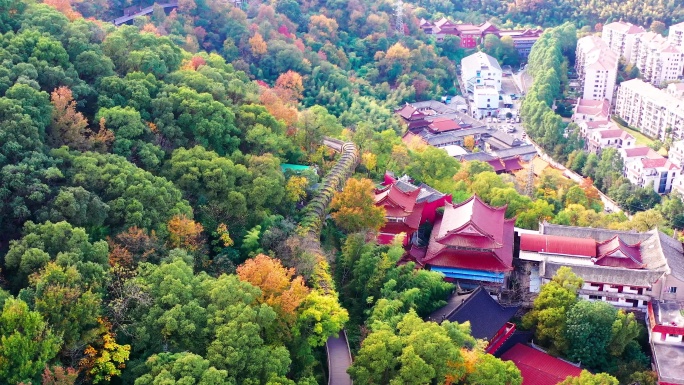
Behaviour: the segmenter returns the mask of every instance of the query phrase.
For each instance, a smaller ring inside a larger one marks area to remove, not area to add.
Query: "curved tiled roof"
[[[615,235],[613,238],[597,244],[597,257],[596,264],[603,266],[621,267],[628,268],[639,269],[645,267],[641,259],[640,244],[638,243],[630,245],[621,240],[619,236]]]
[[[505,219],[506,206],[495,208],[485,204],[476,195],[458,205],[446,204],[443,217],[436,220],[430,238],[426,254],[420,263],[440,266],[493,271],[507,271],[512,269],[514,226],[515,219]]]

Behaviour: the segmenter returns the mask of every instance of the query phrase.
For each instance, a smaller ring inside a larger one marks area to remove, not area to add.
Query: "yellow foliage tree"
[[[377,166],[377,157],[374,153],[366,152],[362,154],[362,163],[367,170],[370,175],[370,171],[374,171]]]
[[[375,205],[373,181],[367,179],[349,179],[342,191],[335,194],[331,203],[332,216],[337,225],[349,232],[354,232],[364,230],[378,230],[385,224],[385,209]]]
[[[101,328],[101,338],[95,346],[88,345],[84,352],[84,358],[79,362],[79,366],[95,384],[103,382],[109,382],[113,376],[117,376],[121,374],[121,369],[125,368],[125,363],[129,358],[131,345],[119,345],[115,340],[115,336],[111,329],[112,325],[105,318],[97,318]]]
[[[308,179],[304,177],[300,176],[293,176],[288,179],[286,186],[286,192],[288,201],[295,203],[302,201],[306,196],[306,188],[308,185]]]
[[[254,36],[249,39],[250,48],[252,53],[256,56],[261,56],[267,52],[267,44],[263,38],[260,33],[256,32]]]

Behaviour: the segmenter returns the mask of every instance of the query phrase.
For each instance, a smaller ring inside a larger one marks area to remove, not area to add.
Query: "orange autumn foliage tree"
[[[267,87],[261,87],[260,101],[271,115],[273,115],[276,119],[281,120],[288,126],[294,125],[298,120],[298,110],[292,105],[293,101],[282,99],[274,90]]]
[[[104,117],[101,117],[99,123],[99,129],[97,133],[90,138],[92,150],[104,153],[108,152],[115,139],[114,132],[106,128],[106,121]]]
[[[72,91],[67,87],[63,86],[54,90],[51,94],[51,102],[53,106],[52,120],[50,128],[50,144],[56,147],[64,145],[80,150],[86,150],[90,148],[90,144],[89,137],[91,133],[88,127],[88,122],[84,115],[76,111],[76,102],[74,101]]]
[[[305,299],[309,291],[300,275],[292,279],[295,273],[295,269],[284,267],[278,259],[271,258],[263,254],[259,254],[255,257],[248,260],[237,268],[237,274],[240,280],[247,282],[261,289],[262,295],[260,299],[260,303],[265,303],[272,307],[288,324],[292,324],[296,319],[296,310]]]
[[[588,200],[590,205],[596,202],[598,202],[602,204],[598,189],[593,185],[593,178],[587,177],[580,183],[580,187],[584,192]]]
[[[73,9],[72,5],[70,0],[44,0],[43,2],[48,5],[53,7],[57,10],[63,14],[71,21],[73,21],[79,18],[83,18],[81,14]]]
[[[301,99],[303,90],[304,90],[302,77],[299,73],[289,70],[281,75],[277,78],[275,85],[275,92],[285,100],[297,100]]]
[[[191,251],[196,251],[200,249],[204,246],[204,240],[202,236],[203,229],[202,225],[188,218],[184,215],[176,215],[168,222],[167,226],[169,233],[169,246],[172,248],[182,248]]]

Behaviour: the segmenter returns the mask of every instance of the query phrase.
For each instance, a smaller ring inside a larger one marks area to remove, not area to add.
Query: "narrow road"
[[[352,362],[348,343],[346,338],[346,334],[343,329],[337,337],[330,337],[326,344],[326,349],[328,357],[329,378],[328,385],[352,385],[352,381],[350,376],[347,372],[347,369],[351,366]]]

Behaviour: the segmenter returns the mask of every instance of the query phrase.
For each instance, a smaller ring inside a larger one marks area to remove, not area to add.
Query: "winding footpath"
[[[299,225],[307,229],[309,235],[315,241],[313,245],[309,246],[309,251],[315,253],[318,257],[322,266],[328,266],[320,245],[320,233],[327,211],[328,206],[331,202],[334,193],[342,189],[346,181],[353,173],[359,162],[359,154],[356,144],[326,137],[323,141],[324,145],[341,154],[336,164],[324,178],[317,194],[307,205],[304,210],[304,215]],[[328,385],[352,385],[352,381],[347,369],[353,364],[345,330],[341,330],[337,336],[329,337],[326,343],[328,370]],[[328,274],[320,274],[316,285],[324,290],[326,294],[337,295],[334,291],[333,284]]]

